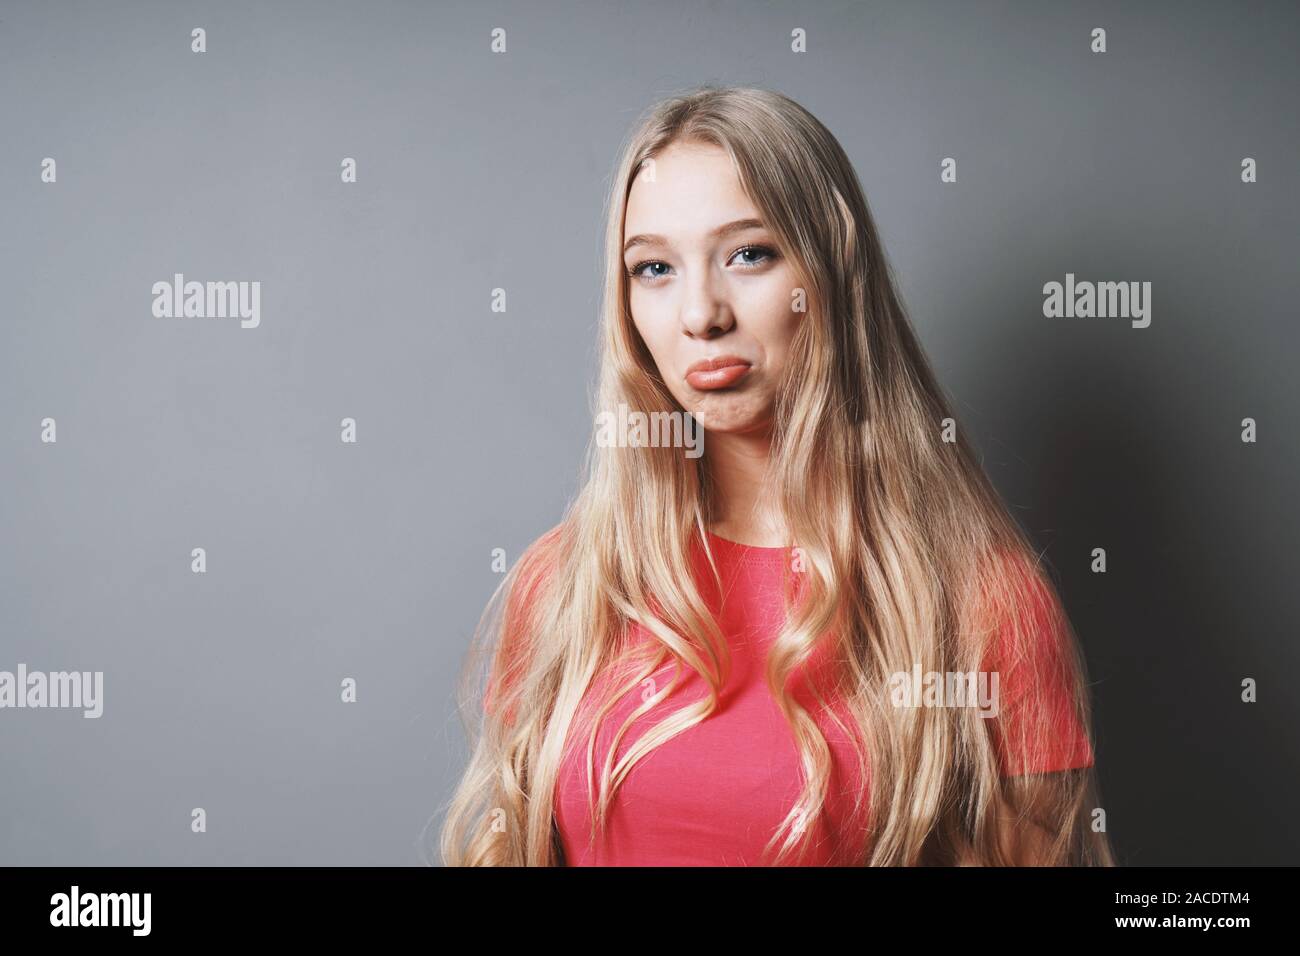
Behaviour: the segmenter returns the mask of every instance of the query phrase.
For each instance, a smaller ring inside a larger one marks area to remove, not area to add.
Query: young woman
[[[504,580],[483,618],[467,668],[462,702],[473,709],[472,758],[447,810],[440,847],[447,865],[722,865],[1113,864],[1096,797],[1087,692],[1075,639],[1050,579],[975,459],[904,313],[859,182],[839,143],[810,113],[781,94],[757,89],[704,88],[654,106],[625,145],[610,195],[599,409],[688,414],[704,427],[703,455],[653,442],[593,442],[586,483],[562,522],[532,545]],[[482,705],[474,692],[487,669]]]

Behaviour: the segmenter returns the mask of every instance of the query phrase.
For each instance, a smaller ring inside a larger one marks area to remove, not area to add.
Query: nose
[[[712,269],[707,265],[703,268],[691,271],[694,277],[684,283],[684,299],[681,305],[681,323],[684,334],[690,338],[714,338],[730,330],[735,324],[734,314],[724,295],[720,296],[715,287]]]

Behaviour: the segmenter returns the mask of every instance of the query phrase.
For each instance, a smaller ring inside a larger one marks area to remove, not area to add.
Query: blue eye
[[[651,280],[661,278],[663,273],[647,276],[640,273],[646,266],[661,266],[668,268],[666,263],[658,260],[648,260],[635,265],[628,273],[629,277],[645,280]]]
[[[658,280],[666,277],[672,267],[660,260],[646,260],[638,263],[627,272],[628,276],[648,284],[653,284]],[[729,263],[734,262],[737,256],[756,255],[760,257],[757,261],[742,261],[735,263],[745,269],[757,268],[778,257],[774,249],[761,245],[748,245],[736,250],[728,260]],[[642,274],[647,267],[661,267],[666,271],[649,274]]]

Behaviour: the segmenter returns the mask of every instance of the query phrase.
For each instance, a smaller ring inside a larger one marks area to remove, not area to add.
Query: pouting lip
[[[684,374],[688,376],[696,372],[712,371],[738,365],[751,366],[752,363],[736,356],[725,355],[717,357],[698,361],[687,368]]]

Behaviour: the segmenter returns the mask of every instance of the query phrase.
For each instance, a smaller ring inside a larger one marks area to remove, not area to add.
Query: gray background
[[[465,757],[450,690],[473,627],[493,587],[492,548],[510,557],[561,517],[589,434],[603,200],[618,146],[636,115],[654,99],[702,82],[767,85],[806,104],[840,139],[857,167],[921,337],[1000,490],[1056,568],[1095,680],[1100,774],[1112,833],[1125,863],[1298,863],[1296,712],[1296,273],[1297,11],[1293,4],[821,3],[3,3],[0,17],[0,669],[105,671],[105,712],[0,710],[0,864],[418,864]],[[1152,281],[1153,323],[1043,317],[1041,285],[1069,272],[1082,279]],[[263,321],[152,318],[150,286],[177,271],[192,279],[261,281]],[[1261,681],[1259,704],[1238,702],[1243,676]],[[1088,552],[1106,546],[1110,573],[1090,574]],[[1092,27],[1108,28],[1109,53],[1088,52]],[[508,54],[488,53],[492,27],[508,29]],[[1259,160],[1259,183],[1239,182],[1241,157]],[[338,702],[342,677],[358,679],[359,703]],[[339,183],[342,157],[358,159],[359,183]],[[358,419],[358,444],[339,442],[342,417]],[[944,156],[958,158],[958,183],[938,182]],[[1239,442],[1244,416],[1259,421],[1259,444]],[[58,444],[38,441],[43,417],[58,419]],[[808,29],[809,53],[789,52],[792,28]],[[190,549],[207,548],[208,573],[190,573]],[[207,809],[208,833],[190,833],[190,808]],[[207,28],[208,53],[190,53],[192,27]],[[58,160],[57,185],[38,178],[44,156]],[[495,286],[507,288],[508,313],[488,311]]]

